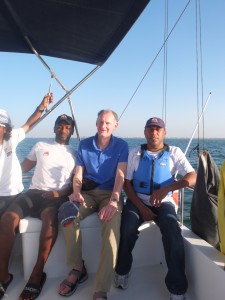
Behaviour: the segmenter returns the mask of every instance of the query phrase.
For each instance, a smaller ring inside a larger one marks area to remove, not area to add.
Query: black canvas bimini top
[[[102,65],[108,58],[121,41],[137,19],[150,0],[0,0],[0,51],[4,52],[33,53],[24,37],[27,36],[39,54],[49,56],[83,62],[98,65]]]

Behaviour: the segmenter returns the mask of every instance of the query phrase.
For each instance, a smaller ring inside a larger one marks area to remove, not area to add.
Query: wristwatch
[[[44,111],[45,110],[41,110],[39,107],[39,105],[36,109],[37,112],[43,113]]]
[[[111,198],[112,203],[113,202],[117,202],[118,204],[119,200],[119,199],[115,197]]]

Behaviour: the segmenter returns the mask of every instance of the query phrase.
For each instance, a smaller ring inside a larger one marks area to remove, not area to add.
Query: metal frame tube
[[[66,93],[71,112],[75,125],[75,129],[78,140],[80,141],[80,138],[76,120],[74,115],[74,111],[73,106],[71,101],[70,96],[75,89],[76,89],[97,70],[100,66],[95,67],[91,72],[78,83],[75,87],[70,90],[68,90],[65,86],[60,80],[49,66],[40,55],[36,50],[32,44],[28,36],[24,36],[25,39],[30,48],[36,56],[42,63],[47,69],[51,74],[51,75],[59,84]],[[52,111],[58,106],[58,103],[60,104],[65,99],[64,97],[56,103],[57,105],[55,105],[50,109],[48,109],[44,115],[29,129],[31,129],[34,127],[42,120]]]
[[[50,113],[60,104],[67,98],[82,84],[95,72],[100,68],[100,66],[96,66],[93,70],[86,75],[83,79],[70,90],[56,103],[48,110],[48,112],[43,115],[42,116],[30,129],[32,129],[34,127],[44,119]]]

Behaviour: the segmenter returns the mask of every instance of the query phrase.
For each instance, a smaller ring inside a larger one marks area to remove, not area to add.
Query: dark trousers
[[[155,222],[160,229],[162,235],[162,239],[168,271],[165,280],[165,282],[169,291],[174,294],[185,294],[188,285],[185,273],[185,257],[183,239],[179,225],[177,221],[177,217],[173,203],[167,202],[163,202],[159,208],[151,207],[152,211],[157,215]],[[128,198],[123,209],[121,224],[121,228],[120,243],[118,252],[118,256],[116,268],[116,273],[123,275],[127,274],[131,269],[133,259],[132,255],[132,251],[138,238],[139,234],[138,228],[143,222],[138,210]]]

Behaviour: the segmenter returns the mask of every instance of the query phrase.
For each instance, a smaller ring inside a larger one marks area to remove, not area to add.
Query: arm
[[[75,172],[73,180],[73,192],[69,197],[70,200],[73,201],[77,201],[81,203],[82,204],[84,203],[84,199],[82,195],[81,194],[82,183],[84,167],[78,165],[75,169]]]
[[[43,197],[47,199],[50,199],[69,196],[71,194],[73,190],[72,185],[72,181],[71,184],[69,184],[66,188],[59,190],[57,190],[47,191],[42,194]]]
[[[186,175],[179,180],[173,183],[161,188],[158,190],[154,191],[152,195],[150,197],[150,202],[152,206],[160,207],[162,201],[166,196],[169,192],[187,187],[190,187],[195,185],[196,179],[197,176],[195,171],[193,171],[186,174]]]
[[[53,102],[53,96],[52,92],[49,96],[49,94],[45,95],[41,103],[37,108],[34,113],[30,116],[26,122],[22,127],[23,128],[25,133],[27,133],[32,125],[34,125],[39,118],[40,118],[42,113],[47,106],[48,104]]]
[[[115,198],[119,200],[120,195],[123,187],[126,170],[127,164],[126,162],[120,162],[122,163],[118,163],[116,173],[115,181],[114,186],[110,200],[108,205],[104,206],[99,212],[99,214],[98,214],[101,221],[107,221],[111,220],[113,216],[116,212],[118,208],[118,203],[114,201],[112,201],[112,198]]]
[[[118,203],[114,202],[111,201],[112,198],[120,199],[119,198],[123,187],[124,181],[127,165],[127,163],[125,162],[120,162],[122,163],[118,163],[116,174],[114,186],[110,200],[110,204],[111,203],[115,204],[116,203],[116,208]]]
[[[26,158],[21,164],[21,168],[23,173],[30,171],[36,164],[36,161],[33,161]]]

